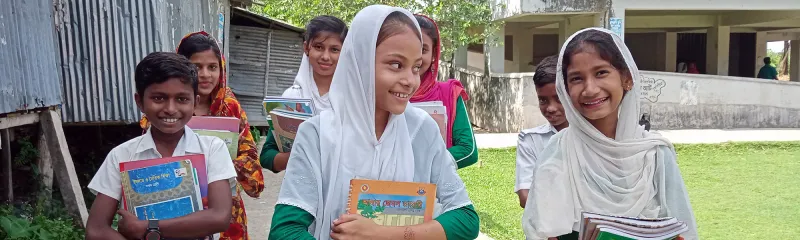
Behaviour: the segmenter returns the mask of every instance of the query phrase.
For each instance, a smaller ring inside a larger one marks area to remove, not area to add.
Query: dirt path
[[[267,240],[272,217],[277,197],[283,177],[283,172],[279,174],[275,174],[266,169],[263,169],[265,188],[258,200],[245,195],[244,199],[248,220],[248,229],[251,240]],[[257,143],[260,152],[261,146],[263,146],[264,140],[262,136],[261,142]]]

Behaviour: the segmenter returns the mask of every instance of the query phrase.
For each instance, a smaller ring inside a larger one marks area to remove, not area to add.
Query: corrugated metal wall
[[[302,38],[299,33],[284,31],[273,31],[271,36],[269,65],[268,92],[269,95],[281,95],[284,90],[292,86],[301,62],[303,53],[302,44]]]
[[[230,40],[231,47],[230,52],[231,56],[229,60],[229,85],[233,90],[248,116],[248,122],[254,126],[259,126],[266,123],[265,117],[261,109],[261,101],[265,95],[266,89],[267,68],[269,63],[268,59],[269,49],[268,45],[269,40],[270,30],[265,28],[250,27],[233,25],[230,32],[232,37]]]
[[[149,53],[155,51],[174,51],[176,45],[185,34],[203,29],[216,37],[220,36],[219,16],[221,12],[226,20],[229,15],[228,0],[84,0],[80,1],[54,0],[57,14],[55,21],[59,32],[58,40],[61,57],[64,91],[63,121],[70,123],[129,123],[138,121],[141,116],[133,99],[135,88],[133,81],[133,74],[136,63]]]
[[[300,64],[302,53],[302,39],[299,33],[287,31],[279,31],[262,28],[231,25],[230,52],[231,56],[229,60],[230,72],[229,84],[247,113],[249,123],[254,126],[266,126],[267,124],[261,105],[264,96],[280,96],[286,88],[291,87]]]
[[[53,19],[53,9],[50,0],[4,0],[0,9],[0,114],[43,107],[53,106],[61,104],[62,90],[58,70],[56,40]]]

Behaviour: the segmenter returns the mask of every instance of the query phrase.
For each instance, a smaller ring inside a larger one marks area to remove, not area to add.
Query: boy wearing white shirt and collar
[[[197,103],[198,80],[196,67],[186,58],[174,53],[157,52],[150,54],[137,64],[135,75],[136,93],[134,97],[138,107],[151,121],[151,126],[144,135],[132,139],[112,149],[87,187],[97,196],[90,209],[86,230],[86,239],[170,239],[174,238],[189,239],[205,238],[224,231],[228,228],[231,218],[231,186],[235,183],[236,173],[225,143],[220,138],[196,135],[190,128],[185,126],[192,117],[194,108]],[[120,162],[133,161],[185,155],[201,154],[205,156],[208,181],[208,209],[177,218],[164,220],[140,220],[128,211],[118,209],[122,194],[119,166]],[[121,215],[117,231],[110,227],[115,214]]]
[[[519,197],[520,205],[523,209],[527,200],[528,193],[532,180],[533,171],[538,157],[551,137],[564,128],[568,127],[568,123],[565,117],[563,108],[557,96],[555,85],[556,73],[558,56],[554,55],[545,58],[538,64],[533,78],[538,98],[540,111],[549,123],[530,129],[522,130],[519,135],[516,164],[516,178],[515,191]]]

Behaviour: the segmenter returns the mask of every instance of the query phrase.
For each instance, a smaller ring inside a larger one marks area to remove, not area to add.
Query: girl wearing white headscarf
[[[682,235],[685,239],[697,239],[696,223],[690,204],[688,195],[679,170],[673,145],[664,137],[644,130],[638,123],[639,111],[639,72],[628,49],[619,37],[604,29],[592,28],[577,32],[568,39],[559,56],[556,84],[558,97],[563,104],[570,127],[555,135],[544,150],[542,161],[535,169],[529,197],[523,215],[523,228],[528,239],[546,239],[553,236],[562,239],[576,239],[582,211],[621,216],[644,218],[673,217],[686,223],[690,230]]]
[[[307,23],[304,39],[304,53],[293,86],[285,90],[282,97],[293,98],[304,98],[312,100],[315,114],[330,108],[328,93],[334,72],[337,65],[343,42],[347,34],[348,28],[342,20],[333,16],[323,15],[314,18]],[[281,153],[271,130],[267,132],[267,137],[260,154],[260,162],[263,167],[277,173],[285,169],[290,153]]]
[[[412,14],[404,9],[374,4],[361,10],[352,21],[350,36],[345,40],[342,53],[329,93],[331,108],[304,122],[299,128],[273,217],[269,239],[376,239],[382,237],[412,237],[416,239],[474,239],[478,235],[479,221],[463,183],[457,174],[454,160],[448,151],[433,119],[425,111],[412,107],[407,107],[409,99],[419,85],[419,69],[422,59],[420,30]],[[442,205],[442,214],[423,224],[401,227],[380,226],[358,214],[345,214],[349,189],[349,180],[357,178],[409,182],[433,183],[437,185],[436,197]]]

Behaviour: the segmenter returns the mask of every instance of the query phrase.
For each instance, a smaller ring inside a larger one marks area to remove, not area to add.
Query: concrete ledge
[[[787,141],[800,141],[800,129],[735,129],[731,130],[709,129],[699,129],[695,130],[661,130],[656,132],[666,137],[674,144],[698,144],[702,143],[709,144],[729,142],[764,142]],[[480,149],[497,148],[503,148],[516,147],[518,138],[518,133],[490,133],[488,134],[476,134],[476,144]]]

